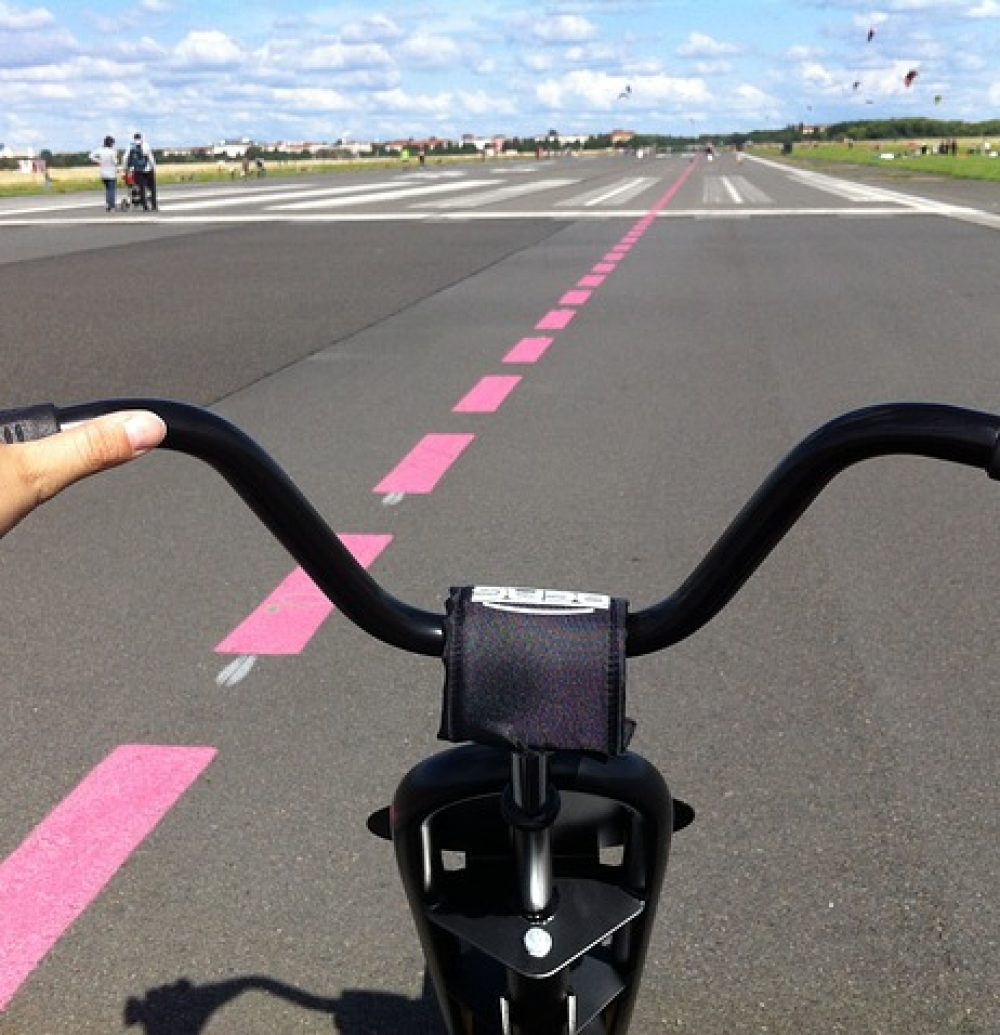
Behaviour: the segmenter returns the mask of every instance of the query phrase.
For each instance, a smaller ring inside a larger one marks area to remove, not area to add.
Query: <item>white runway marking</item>
[[[659,177],[632,177],[618,182],[610,187],[606,187],[580,195],[576,197],[557,202],[557,207],[571,208],[581,206],[588,208],[597,206],[613,200],[615,204],[621,204],[633,199],[653,185],[660,182]]]
[[[485,205],[503,202],[521,196],[574,184],[579,181],[573,179],[550,179],[536,182],[496,188],[476,194],[455,199],[438,200],[419,203],[414,207],[424,209],[441,209],[481,207]]]
[[[853,189],[855,193],[853,200],[879,201],[904,206],[906,211],[927,215],[938,215],[982,226],[991,229],[1000,229],[1000,215],[965,206],[944,202],[940,202],[879,187],[867,185],[848,184],[831,176],[809,170],[791,168],[786,165],[751,155],[752,160],[779,171],[792,178],[832,193]]]
[[[774,200],[765,192],[749,181],[745,176],[735,175],[730,179],[734,187],[738,192],[741,198],[741,202],[757,204],[773,204]]]
[[[741,204],[743,200],[732,181],[724,175],[720,177],[721,183],[732,201],[736,204]]]
[[[648,209],[504,210],[477,211],[471,209],[439,212],[402,211],[378,213],[313,212],[309,213],[269,212],[254,214],[207,213],[198,215],[143,214],[112,220],[96,217],[3,220],[3,226],[67,228],[97,226],[134,227],[152,224],[170,226],[230,225],[264,223],[422,222],[427,221],[448,222],[524,220],[581,220],[602,221],[639,219],[650,216]],[[869,216],[901,216],[937,214],[933,212],[900,207],[756,209],[731,206],[724,208],[659,211],[656,219],[716,218],[721,219],[784,216],[863,218]],[[1000,217],[980,212],[985,219],[1000,228]]]
[[[380,185],[363,184],[324,188],[297,188],[289,190],[286,186],[280,193],[272,193],[264,199],[270,203],[277,201],[298,200],[305,198],[336,197],[352,195],[371,194],[375,191],[385,191]],[[249,190],[228,194],[221,198],[213,198],[206,201],[198,200],[177,203],[170,206],[170,211],[175,212],[259,203],[262,198],[250,195]],[[390,190],[397,192],[404,192],[409,189],[404,185],[396,187],[390,185]]]
[[[744,205],[751,203],[758,205],[773,203],[773,199],[741,175],[719,175],[705,178],[703,189],[703,203],[711,205]]]
[[[256,187],[228,185],[224,187],[208,186],[203,189],[195,187],[186,190],[168,189],[158,190],[158,200],[162,203],[169,202],[172,209],[189,201],[199,201],[206,198],[234,197],[238,194],[249,195],[248,200],[259,200],[259,195],[289,190],[291,183]],[[55,213],[86,209],[104,210],[104,200],[103,195],[90,195],[86,200],[74,201],[61,197],[42,204],[34,204],[24,207],[0,208],[0,220],[50,212]],[[120,185],[117,190],[118,201],[129,195],[129,189]],[[316,189],[312,183],[294,184],[297,190]],[[108,220],[114,217],[106,216]]]
[[[257,655],[240,655],[220,671],[215,680],[216,684],[221,687],[232,687],[243,681],[250,673],[257,659]]]
[[[268,210],[280,212],[337,207],[372,203],[383,201],[393,201],[405,197],[417,197],[429,194],[434,194],[464,190],[490,184],[489,180],[468,180],[460,182],[451,182],[421,186],[407,186],[390,189],[375,189],[367,188],[367,192],[350,197],[328,197],[318,200],[299,201],[291,204],[269,205]]]

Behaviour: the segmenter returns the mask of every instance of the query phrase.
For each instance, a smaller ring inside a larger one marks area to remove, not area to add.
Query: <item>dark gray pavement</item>
[[[456,415],[450,408],[484,374],[513,372],[501,358],[626,231],[634,216],[541,215],[468,220],[123,228],[1,228],[5,394],[11,402],[147,392],[211,403],[262,441],[341,532],[390,533],[394,541],[372,570],[398,596],[436,608],[450,585],[477,581],[597,589],[647,604],[676,587],[779,457],[814,427],[843,410],[897,397],[1000,409],[998,237],[990,227],[816,191],[730,157],[697,169],[668,208],[720,214],[658,221],[585,306],[496,414]],[[243,681],[221,687],[215,678],[230,659],[212,649],[292,568],[217,476],[180,457],[158,455],[72,490],[3,540],[0,579],[12,607],[0,632],[0,859],[120,743],[211,744],[219,755],[16,993],[0,1020],[1,1035],[63,1035],[138,1030],[150,1035],[299,1032],[436,1032],[423,992],[421,960],[388,847],[365,832],[364,816],[387,801],[405,768],[435,749],[442,667],[375,644],[334,614],[300,656],[259,658]],[[996,582],[998,487],[979,474],[920,460],[881,460],[846,474],[820,500],[721,617],[668,654],[631,662],[629,710],[639,723],[634,747],[660,765],[675,792],[698,809],[696,825],[677,837],[634,1027],[635,1032],[988,1034],[1000,1029],[998,683]],[[427,432],[474,432],[477,438],[432,493],[388,506],[371,488]],[[741,175],[786,215],[740,215],[727,187],[707,181],[724,173],[742,198]],[[596,165],[578,194],[622,181]],[[665,162],[659,196],[684,167]]]

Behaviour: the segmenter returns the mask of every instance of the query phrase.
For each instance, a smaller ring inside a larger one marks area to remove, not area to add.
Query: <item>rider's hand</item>
[[[112,413],[40,440],[12,445],[0,445],[0,535],[4,534],[32,510],[77,480],[118,465],[141,455],[161,442],[167,430],[163,422],[156,414],[144,411]]]

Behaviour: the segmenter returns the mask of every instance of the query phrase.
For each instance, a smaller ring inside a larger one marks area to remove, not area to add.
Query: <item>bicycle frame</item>
[[[391,807],[391,830],[399,870],[449,1035],[495,1032],[511,1035],[598,1033],[616,1035],[628,1030],[673,834],[688,818],[681,804],[677,811],[659,771],[639,755],[627,753],[603,762],[575,753],[518,755],[490,747],[462,745],[420,763],[400,782]]]
[[[604,762],[578,752],[512,753],[481,745],[463,745],[434,756],[414,767],[400,783],[390,809],[371,818],[368,826],[393,840],[399,869],[449,1035],[579,1035],[625,1035],[632,1013],[673,834],[694,818],[690,808],[673,799],[655,767],[627,751]],[[723,608],[834,476],[856,461],[893,454],[921,455],[979,468],[1000,479],[1000,416],[933,404],[886,404],[844,415],[819,429],[787,455],[679,588],[660,602],[627,616],[626,651],[632,657],[666,648],[695,632]],[[0,438],[14,443],[49,434],[67,423],[122,409],[154,409],[168,424],[164,447],[202,458],[221,473],[344,615],[375,637],[416,654],[441,655],[444,644],[443,616],[412,607],[392,597],[356,562],[280,468],[243,433],[215,415],[179,403],[131,398],[57,409],[48,405],[0,414]]]

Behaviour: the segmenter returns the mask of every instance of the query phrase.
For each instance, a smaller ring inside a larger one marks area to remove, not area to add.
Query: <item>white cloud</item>
[[[995,106],[1000,106],[1000,80],[999,80],[991,85],[988,96],[990,103]]]
[[[677,52],[680,56],[689,57],[714,57],[740,54],[741,48],[737,45],[716,40],[707,34],[692,32],[685,43],[678,47]]]
[[[126,39],[115,42],[111,48],[114,54],[126,60],[130,58],[141,60],[166,56],[167,52],[164,47],[151,37],[146,36],[134,41]]]
[[[978,19],[985,18],[1000,18],[1000,2],[997,0],[983,0],[975,6],[969,9],[967,13],[969,17]]]
[[[632,104],[644,107],[672,102],[685,103],[703,103],[711,98],[703,80],[699,78],[679,78],[662,75],[641,77],[633,79],[590,71],[573,71],[558,79],[552,79],[538,85],[535,92],[539,101],[549,108],[562,109],[582,104],[594,109],[609,110],[617,106],[619,93],[630,84]]]
[[[807,61],[800,64],[797,71],[800,81],[808,87],[819,92],[833,93],[840,90],[843,77],[832,72],[821,63],[813,61]]]
[[[741,84],[731,93],[732,107],[739,111],[764,118],[770,117],[781,108],[778,100],[756,86],[751,84]]]
[[[296,88],[292,89],[277,89],[273,91],[273,100],[284,108],[293,111],[322,112],[351,110],[357,106],[345,95],[335,90],[322,88]]]
[[[883,12],[876,11],[869,14],[856,14],[853,19],[853,23],[857,28],[866,30],[874,27],[878,27],[886,24],[889,20],[889,15]]]
[[[419,33],[405,40],[398,48],[399,56],[424,67],[439,67],[450,66],[462,59],[463,52],[457,43],[448,36]]]
[[[556,59],[549,54],[533,53],[522,55],[521,60],[522,64],[530,71],[541,73],[551,70],[556,64]]]
[[[404,34],[402,29],[388,17],[382,14],[377,14],[360,21],[347,24],[342,31],[342,38],[348,43],[363,43],[389,41],[401,38]]]
[[[620,53],[617,48],[603,43],[588,43],[566,47],[562,54],[563,61],[575,64],[604,64],[619,61]]]
[[[192,30],[174,49],[174,55],[180,64],[186,67],[224,67],[238,64],[243,60],[244,54],[239,44],[228,35],[218,30]]]
[[[532,26],[531,33],[534,38],[548,44],[576,43],[591,40],[597,36],[597,27],[587,19],[578,15],[564,14],[538,21]]]
[[[66,31],[59,29],[43,32],[19,32],[15,38],[0,36],[0,65],[8,69],[23,69],[46,64],[58,64],[68,59],[72,55],[80,53],[81,47],[75,38]],[[1,108],[7,98],[0,98]]]
[[[716,76],[729,73],[734,70],[734,66],[732,62],[721,60],[700,60],[694,62],[690,67],[693,72],[700,76]]]
[[[305,70],[347,71],[362,69],[383,68],[392,64],[390,56],[383,46],[377,44],[357,45],[348,45],[338,42],[323,43],[304,49],[293,41],[281,50],[279,59],[281,63],[292,62],[294,67]]]
[[[16,31],[41,29],[53,24],[55,20],[51,12],[44,8],[23,9],[14,7],[0,1],[0,30]]]
[[[77,92],[72,86],[59,82],[34,82],[23,81],[4,85],[5,104],[12,105],[16,104],[29,109],[36,106],[41,101],[73,101],[77,96]]]
[[[496,116],[500,115],[511,116],[516,114],[518,110],[517,104],[509,97],[501,98],[483,91],[472,92],[464,91],[458,94],[459,103],[464,111],[471,116]]]
[[[799,62],[817,60],[824,55],[824,51],[816,47],[805,45],[795,45],[786,50],[786,55],[790,60]]]

